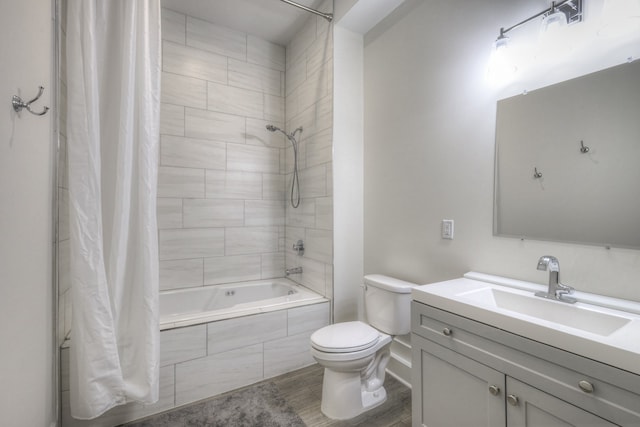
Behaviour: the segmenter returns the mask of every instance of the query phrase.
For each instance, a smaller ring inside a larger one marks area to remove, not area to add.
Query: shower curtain
[[[156,213],[156,200],[159,130],[160,62],[160,0],[67,0],[67,138],[70,211],[70,265],[72,308],[70,363],[70,396],[72,417],[83,419],[95,418],[112,407],[132,401],[154,403],[158,398],[159,353],[158,300],[158,259]]]

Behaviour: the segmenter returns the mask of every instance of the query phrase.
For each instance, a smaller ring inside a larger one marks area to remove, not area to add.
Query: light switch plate
[[[443,239],[448,239],[452,240],[454,237],[454,220],[450,220],[444,219],[443,221],[442,219],[441,230],[441,235]]]

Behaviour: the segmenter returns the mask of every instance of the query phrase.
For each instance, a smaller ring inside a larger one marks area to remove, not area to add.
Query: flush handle
[[[583,380],[578,383],[579,387],[583,392],[588,393],[593,393],[594,391],[594,385],[589,382],[585,380]]]
[[[499,387],[495,385],[492,385],[488,388],[491,395],[495,396],[499,395],[500,391],[500,389]]]
[[[453,332],[450,328],[444,328],[442,332],[445,336],[451,336]]]

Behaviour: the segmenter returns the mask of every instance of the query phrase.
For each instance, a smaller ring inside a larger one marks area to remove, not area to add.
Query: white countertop
[[[533,296],[534,292],[547,290],[548,286],[479,273],[471,272],[457,279],[414,287],[411,294],[415,301],[469,318],[591,359],[635,373],[640,375],[640,303],[576,291],[572,296],[579,300],[574,305]],[[509,303],[503,306],[493,295],[506,295]]]

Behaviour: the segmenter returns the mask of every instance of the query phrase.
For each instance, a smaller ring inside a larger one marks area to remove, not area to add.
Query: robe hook
[[[584,145],[583,140],[580,141],[581,146],[580,151],[582,153],[588,153],[590,149],[589,148],[589,147]]]
[[[42,112],[36,112],[31,109],[31,104],[39,99],[42,95],[44,91],[44,87],[39,85],[39,90],[37,95],[31,100],[25,103],[20,96],[16,95],[12,96],[12,104],[13,108],[16,112],[20,112],[24,107],[31,113],[35,115],[41,116],[47,113],[50,107],[45,106]]]
[[[542,177],[542,173],[541,173],[537,171],[537,167],[534,167],[534,173],[533,177],[536,179],[538,179]]]

